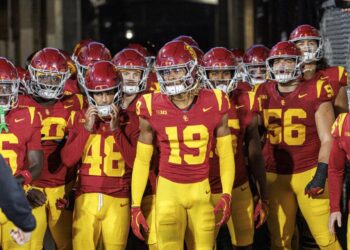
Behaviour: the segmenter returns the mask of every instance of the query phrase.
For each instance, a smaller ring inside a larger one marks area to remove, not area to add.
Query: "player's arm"
[[[20,174],[15,177],[20,181],[21,185],[26,184],[30,184],[32,180],[36,180],[40,175],[42,170],[43,164],[43,151],[41,150],[29,150],[27,153],[28,166],[28,170],[30,174],[30,177],[25,174],[22,175]]]
[[[321,143],[321,145],[318,158],[318,162],[322,162],[328,164],[329,156],[333,138],[332,139],[331,130],[332,126],[335,120],[335,117],[333,109],[331,102],[323,102],[319,107],[315,114],[315,117],[318,135]]]
[[[231,214],[231,196],[235,174],[235,164],[232,145],[232,140],[230,132],[228,125],[228,116],[226,112],[222,118],[220,123],[216,129],[217,150],[219,158],[220,170],[220,176],[222,185],[222,189],[223,193],[214,210],[214,213],[217,213],[222,210],[223,216],[217,225],[220,226],[226,223],[229,218]]]
[[[140,117],[139,119],[140,123],[140,132],[139,139],[137,144],[136,155],[133,167],[132,182],[132,206],[140,206],[142,197],[147,183],[149,173],[150,163],[153,152],[153,144],[152,146],[153,138],[153,131],[148,121]]]
[[[144,238],[141,232],[141,225],[145,231],[148,231],[148,226],[140,208],[141,202],[145,188],[146,188],[149,172],[151,158],[153,154],[153,131],[151,127],[149,122],[145,119],[139,117],[140,128],[140,132],[139,139],[137,144],[136,155],[133,167],[131,192],[132,194],[132,203],[131,214],[132,218],[131,225],[133,232],[139,239],[144,240]]]
[[[264,164],[264,160],[261,148],[259,132],[258,131],[258,117],[256,114],[247,128],[245,139],[245,142],[248,147],[248,162],[256,183],[260,196],[261,200],[268,200],[267,192],[266,187],[266,172]]]
[[[222,118],[220,123],[216,130],[217,147],[220,164],[220,174],[222,186],[223,193],[231,194],[235,175],[235,165],[233,152],[232,145],[232,141],[230,131],[228,125],[228,116],[226,113]]]
[[[259,200],[256,206],[254,214],[254,220],[258,222],[256,226],[258,228],[266,221],[268,213],[268,204],[269,206],[266,184],[266,172],[264,164],[264,160],[261,148],[261,144],[258,129],[258,117],[256,114],[247,128],[245,139],[245,142],[248,147],[248,162],[249,166],[254,178],[255,184],[259,193]]]
[[[313,178],[307,185],[305,189],[305,194],[312,197],[316,196],[323,193],[328,172],[328,162],[333,138],[331,134],[331,127],[335,120],[334,115],[333,107],[331,102],[323,102],[319,107],[315,114],[315,118],[317,129],[318,134],[321,144],[318,157],[318,163],[316,172]]]
[[[345,86],[341,86],[343,87],[340,87],[339,91],[335,99],[334,106],[335,115],[337,116],[338,115],[341,113],[348,112],[348,99],[346,91],[346,87]]]
[[[340,228],[341,224],[341,212],[340,207],[343,181],[345,165],[346,157],[346,153],[339,147],[339,143],[338,138],[335,138],[332,144],[330,156],[329,160],[328,177],[329,183],[328,181],[330,204],[330,208],[331,212],[329,220],[329,229],[332,234],[334,234],[335,230],[334,226],[336,222]]]
[[[85,145],[90,135],[90,131],[89,133],[85,128],[81,127],[81,128],[83,128],[78,131],[76,130],[72,130],[69,132],[67,140],[64,146],[61,150],[61,159],[63,164],[67,167],[73,167],[78,163],[81,158],[82,157]]]
[[[135,146],[137,141],[137,137],[133,140],[127,137],[127,136],[123,130],[119,129],[116,132],[116,136],[115,136],[117,143],[120,147],[120,151],[123,157],[123,158],[128,166],[133,166],[134,161],[136,156],[136,150]],[[133,142],[134,140],[134,144]]]
[[[332,142],[331,152],[329,160],[328,176],[329,182],[328,186],[329,190],[330,202],[331,212],[340,212],[340,204],[342,191],[342,187],[345,168],[346,154],[339,146],[339,142],[337,138]]]

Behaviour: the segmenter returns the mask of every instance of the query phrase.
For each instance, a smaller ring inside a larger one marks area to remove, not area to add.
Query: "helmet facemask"
[[[282,55],[280,56],[274,56],[267,59],[266,64],[268,70],[269,78],[269,79],[277,81],[279,83],[287,83],[291,81],[295,80],[301,76],[301,71],[300,66],[301,68],[302,61],[301,57],[297,56]],[[295,61],[295,63],[294,67],[290,67],[285,65],[281,66],[274,66],[274,61],[277,59],[291,59]]]
[[[2,108],[5,112],[10,110],[16,108],[18,104],[18,97],[19,81],[15,80],[0,80],[0,108]]]
[[[142,67],[136,67],[126,66],[124,67],[117,67],[118,70],[120,70],[120,74],[122,79],[122,89],[123,93],[131,95],[136,94],[142,92],[146,89],[147,79],[149,71],[146,68]],[[139,79],[132,79],[137,73],[138,72],[139,73],[139,77],[134,77],[137,78]]]
[[[292,40],[298,47],[302,53],[303,55],[303,62],[306,63],[310,63],[315,61],[319,61],[323,56],[323,40],[319,37],[304,37],[297,40]],[[312,40],[316,41],[317,45],[318,46],[304,45],[305,44],[298,45],[298,41],[304,41],[306,40]]]
[[[226,93],[229,93],[235,89],[237,85],[237,67],[205,67],[205,80],[207,84],[208,87],[212,89],[217,89],[221,90]],[[211,72],[215,72],[217,71],[230,71],[231,75],[231,78],[227,79],[218,79],[220,78],[214,79],[210,79],[209,75]]]
[[[70,76],[70,72],[68,69],[66,72],[54,71],[45,70],[33,68],[30,64],[28,68],[30,73],[31,79],[30,90],[33,95],[46,99],[58,99],[62,98],[64,86],[66,81]]]
[[[77,78],[78,82],[81,86],[85,86],[85,76],[88,69],[88,66],[85,66],[81,64],[77,61],[76,60],[77,74]]]
[[[186,63],[173,66],[168,66],[156,67],[156,72],[160,87],[161,92],[169,96],[191,91],[197,87],[198,83],[197,79],[194,78],[197,74],[197,65],[196,61],[190,61]],[[185,72],[184,76],[177,79],[167,79],[174,71],[176,75],[180,72]]]
[[[267,72],[266,65],[263,61],[262,63],[245,63],[243,69],[244,69],[244,73],[246,77],[246,79],[252,86],[266,82],[266,78]]]

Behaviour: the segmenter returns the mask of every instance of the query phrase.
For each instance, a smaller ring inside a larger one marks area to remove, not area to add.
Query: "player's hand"
[[[259,228],[267,219],[269,209],[268,202],[269,201],[259,199],[258,202],[255,207],[254,214],[254,221],[256,222],[258,221],[257,225],[256,223],[256,228]]]
[[[32,232],[23,232],[21,229],[17,228],[16,229],[12,229],[10,232],[10,234],[13,240],[19,245],[23,245],[30,240]]]
[[[145,240],[143,236],[141,231],[141,227],[146,232],[148,232],[149,228],[147,224],[146,220],[140,208],[141,207],[132,207],[131,210],[131,217],[132,215],[131,221],[131,225],[134,235],[141,240]]]
[[[69,204],[69,203],[68,199],[64,198],[58,198],[56,201],[56,208],[59,210],[63,210],[67,208]]]
[[[335,234],[335,226],[334,226],[337,221],[337,226],[340,227],[342,226],[342,221],[341,223],[342,217],[341,213],[339,210],[338,212],[334,212],[330,214],[329,221],[329,230],[331,234]]]
[[[69,210],[73,211],[74,207],[75,199],[75,191],[74,189],[65,194],[63,198],[60,198],[56,200],[56,208],[60,210],[66,209]]]
[[[110,125],[110,130],[113,131],[119,126],[119,110],[117,106],[113,103],[111,106],[111,111],[110,118],[111,116]]]
[[[86,122],[85,120],[85,125],[84,125],[87,131],[92,132],[94,124],[95,124],[95,120],[98,112],[97,113],[97,109],[93,106],[89,106],[85,114]]]
[[[215,225],[220,227],[224,224],[227,223],[227,222],[231,215],[231,195],[226,193],[222,194],[219,200],[214,209],[214,213],[217,214],[221,211],[223,215],[221,219],[221,220]]]
[[[41,191],[37,189],[33,188],[29,190],[28,190],[27,194],[27,198],[30,204],[33,208],[41,206],[45,204],[46,200],[47,199],[45,194]]]
[[[328,164],[322,163],[318,163],[317,169],[315,174],[313,178],[307,185],[305,188],[305,195],[308,195],[308,197],[312,197],[313,198],[323,193],[324,191],[326,181],[328,173]]]

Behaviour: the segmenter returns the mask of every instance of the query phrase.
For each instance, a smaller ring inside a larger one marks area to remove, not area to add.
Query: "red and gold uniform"
[[[322,248],[335,243],[335,236],[330,234],[328,230],[329,204],[327,187],[323,194],[313,199],[304,194],[304,189],[315,174],[320,147],[320,143],[315,120],[315,114],[320,104],[332,100],[334,94],[330,85],[323,79],[313,80],[301,82],[294,91],[283,96],[277,91],[277,83],[272,81],[259,85],[255,92],[256,100],[255,107],[260,115],[267,134],[263,151],[267,170],[267,186],[270,199],[270,210],[268,220],[268,224],[272,239],[271,244],[273,248],[291,248],[291,241],[295,227],[295,216],[299,206],[318,245]]]
[[[219,124],[229,107],[228,99],[222,91],[201,89],[195,98],[194,103],[189,110],[180,110],[172,103],[168,96],[158,93],[142,95],[137,104],[137,112],[143,119],[147,119],[156,135],[160,153],[156,200],[156,225],[159,248],[166,247],[170,249],[182,249],[186,229],[187,240],[197,248],[207,248],[214,245],[214,234],[215,220],[213,212],[213,206],[210,201],[211,195],[209,180],[209,156],[215,129]]]
[[[22,96],[19,100],[19,105],[23,107],[34,107],[37,115],[38,115],[41,123],[41,143],[44,154],[43,169],[39,178],[32,183],[32,187],[40,190],[46,195],[47,200],[45,205],[34,209],[33,213],[37,221],[37,226],[32,235],[32,249],[42,249],[45,232],[48,224],[51,233],[58,249],[72,249],[71,231],[72,219],[72,212],[67,210],[60,210],[56,208],[56,203],[57,199],[63,198],[66,193],[70,191],[69,183],[74,180],[74,172],[68,172],[61,162],[60,151],[63,145],[67,131],[66,127],[69,120],[74,116],[75,112],[70,111],[80,109],[80,104],[75,99],[69,98],[65,98],[56,102],[55,104],[46,107],[38,103],[29,96]]]
[[[251,85],[248,82],[244,81],[239,81],[237,84],[236,90],[243,91],[252,91],[253,89]]]
[[[332,131],[332,135],[334,139],[332,146],[328,170],[329,189],[330,203],[330,207],[331,213],[341,211],[340,205],[341,203],[342,188],[343,184],[346,161],[350,159],[350,117],[349,113],[341,113],[338,117],[333,126]],[[348,220],[347,240],[349,243],[350,237],[350,220]],[[348,208],[350,204],[350,201],[348,201]]]
[[[147,78],[146,89],[147,92],[158,92],[160,91],[160,87],[158,83],[157,77],[155,72],[151,71],[150,72]]]
[[[348,74],[346,70],[343,66],[332,66],[334,67],[329,67],[323,70],[318,71],[317,73],[321,74],[321,79],[326,79],[327,81],[331,86],[334,92],[334,96],[338,96],[337,95],[341,87],[343,87],[347,86],[348,80]]]
[[[35,108],[29,107],[31,108],[17,108],[8,112],[5,117],[9,132],[2,131],[0,134],[0,153],[4,158],[12,169],[12,173],[15,174],[19,171],[23,170],[27,170],[27,164],[26,162],[27,152],[33,150],[41,150],[40,131],[40,123],[35,113]],[[20,246],[15,243],[11,237],[9,232],[15,228],[14,224],[8,220],[4,214],[0,211],[0,245],[4,250],[9,249],[30,249],[30,243],[25,244],[24,246]]]
[[[156,235],[155,222],[155,204],[156,182],[156,174],[155,172],[158,168],[158,160],[159,156],[155,153],[152,159],[150,172],[149,174],[149,178],[144,195],[141,206],[148,224],[149,226],[149,230],[145,236],[146,243],[151,247],[157,243]],[[134,160],[136,153],[136,147],[140,132],[139,129],[139,119],[136,113],[136,105],[139,94],[129,105],[126,109],[122,110],[120,114],[120,125],[121,129],[129,140],[131,144],[135,149],[134,153],[129,157]]]
[[[235,246],[245,246],[253,244],[254,228],[254,223],[253,219],[254,205],[248,179],[248,174],[244,155],[244,141],[246,130],[254,117],[255,113],[250,110],[251,105],[249,95],[245,87],[241,88],[237,87],[232,93],[230,97],[230,108],[228,112],[228,123],[232,137],[232,143],[235,159],[235,176],[234,185],[232,193],[234,200],[232,204],[232,212],[231,217],[227,224],[230,232],[232,244]],[[212,194],[213,204],[217,203],[222,193],[222,189],[220,177],[220,173],[219,158],[215,152],[216,145],[215,140],[212,145],[212,151],[210,159],[210,172],[209,177]]]
[[[84,112],[80,111],[76,116],[72,127],[69,131],[67,142],[61,153],[64,164],[68,167],[72,167],[81,161],[78,173],[77,196],[74,209],[73,228],[73,249],[95,249],[99,240],[101,235],[103,243],[105,249],[125,249],[130,223],[130,203],[129,205],[131,174],[131,168],[135,154],[135,150],[126,138],[123,131],[119,129],[111,132],[109,127],[109,123],[98,120],[95,124],[92,134],[84,128],[85,118]]]
[[[81,92],[78,86],[78,83],[76,78],[74,79],[71,78],[67,80],[65,85],[64,88],[64,95],[70,96],[71,95],[77,94],[81,94]]]

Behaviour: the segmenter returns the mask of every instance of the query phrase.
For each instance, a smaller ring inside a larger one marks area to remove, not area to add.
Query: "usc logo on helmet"
[[[184,46],[185,50],[186,50],[190,53],[192,58],[195,60],[197,60],[197,56],[195,51],[194,50],[190,45],[186,44],[185,43],[185,48]]]

